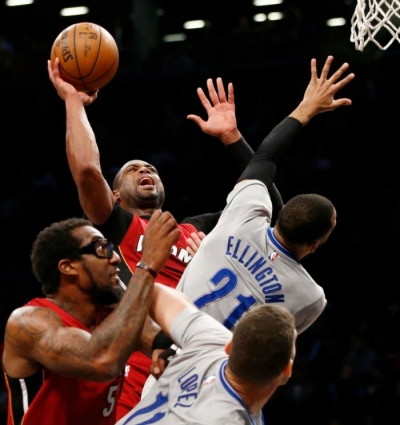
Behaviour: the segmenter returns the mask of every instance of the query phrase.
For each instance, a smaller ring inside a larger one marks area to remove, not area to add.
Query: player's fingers
[[[334,82],[338,80],[344,73],[349,68],[349,64],[348,63],[345,63],[330,77],[329,81]]]
[[[152,215],[151,219],[149,220],[148,227],[152,226],[152,229],[155,229],[155,231],[159,231],[164,239],[169,242],[175,242],[179,239],[180,235],[180,229],[174,217],[171,213],[167,211],[163,212],[156,210]]]
[[[207,78],[207,85],[209,96],[211,100],[213,105],[219,104],[219,99],[212,80],[210,77],[208,80]]]
[[[332,63],[333,59],[333,56],[328,56],[325,62],[323,69],[322,69],[320,78],[324,80],[326,80],[329,73],[330,67]]]
[[[90,95],[92,99],[92,101],[96,100],[98,96],[99,92],[99,90],[97,90],[92,94]]]
[[[190,238],[193,242],[195,244],[198,246],[200,245],[202,240],[203,240],[206,235],[202,232],[201,231],[197,233],[195,232],[191,233]]]
[[[348,106],[352,104],[352,103],[351,99],[345,98],[341,98],[343,99],[334,100],[333,102],[334,108],[336,108],[342,106]]]
[[[356,74],[352,73],[350,74],[341,80],[337,82],[334,86],[334,88],[335,92],[336,92],[348,84],[348,83],[354,79],[355,75]]]
[[[192,250],[188,245],[186,248],[186,249],[190,256],[193,257],[195,256],[196,252],[197,251]]]
[[[199,87],[197,90],[197,93],[200,100],[202,104],[207,111],[211,108],[212,108],[212,106],[204,92],[202,88]]]
[[[161,369],[157,366],[151,366],[150,369],[150,373],[156,377],[161,373]]]
[[[177,229],[179,230],[179,228],[176,220],[173,215],[170,212],[166,211],[164,212],[163,212],[159,218],[160,225],[161,225],[165,233],[170,233]]]
[[[188,251],[190,249],[192,253],[196,253],[197,251],[198,245],[194,242],[192,238],[188,237],[186,243],[187,241],[187,247]]]
[[[311,80],[313,81],[317,80],[317,72],[316,59],[314,58],[312,59],[311,60]]]
[[[54,83],[54,78],[53,71],[52,67],[51,62],[49,59],[47,62],[47,66],[49,77],[52,83]]]
[[[191,235],[191,236],[197,245],[200,245],[201,241],[205,238],[206,234],[204,232],[200,231],[197,233],[193,232]]]
[[[199,232],[197,233],[193,232],[189,238],[187,238],[187,249],[191,256],[195,256],[194,255],[198,250],[202,241],[205,237],[206,236],[203,232]]]
[[[234,84],[230,83],[228,85],[228,103],[234,105],[234,90],[233,85]]]
[[[196,235],[192,235],[194,236],[189,237],[187,242],[191,247],[192,249],[197,250],[201,243],[201,239]]]
[[[174,243],[178,241],[180,237],[181,231],[179,227],[178,227],[174,229],[169,233],[169,236],[170,240]]]
[[[193,121],[202,129],[205,122],[202,118],[196,115],[190,114],[186,118]]]
[[[217,82],[217,86],[219,101],[221,102],[225,102],[227,101],[226,96],[225,90],[223,84],[222,78],[218,77],[216,81]]]

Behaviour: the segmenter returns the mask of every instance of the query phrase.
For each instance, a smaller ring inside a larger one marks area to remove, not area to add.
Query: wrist
[[[165,350],[171,347],[174,343],[161,329],[156,335],[154,338],[152,345],[152,351],[156,350],[157,349],[161,349]]]
[[[156,271],[146,264],[142,262],[138,262],[136,265],[136,267],[146,271],[155,278],[157,278],[157,274],[158,274]]]
[[[241,136],[241,134],[238,130],[234,130],[236,131],[229,132],[222,134],[220,138],[221,142],[225,145],[229,145],[235,143],[240,140]]]
[[[309,105],[302,102],[289,116],[296,119],[301,122],[303,126],[307,124],[317,113],[315,108],[314,105]]]

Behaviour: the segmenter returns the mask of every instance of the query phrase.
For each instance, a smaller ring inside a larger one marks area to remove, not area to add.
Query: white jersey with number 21
[[[196,254],[187,267],[179,282],[177,288],[191,299],[197,307],[211,315],[231,330],[243,314],[252,307],[266,303],[277,303],[287,308],[295,317],[297,332],[301,333],[317,319],[324,309],[327,303],[323,289],[312,278],[300,263],[275,238],[273,229],[270,225],[272,210],[272,203],[266,186],[258,180],[244,180],[236,185],[227,198],[227,204],[216,226],[202,242]]]

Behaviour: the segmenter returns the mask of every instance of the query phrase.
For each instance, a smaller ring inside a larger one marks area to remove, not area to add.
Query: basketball
[[[89,92],[95,91],[103,87],[109,83],[115,75],[119,64],[119,54],[118,47],[114,38],[109,32],[100,26],[93,23],[84,22],[74,24],[66,28],[58,35],[53,44],[51,51],[51,62],[53,65],[57,56],[59,59],[59,65],[60,75],[63,80],[73,85],[78,91]]]

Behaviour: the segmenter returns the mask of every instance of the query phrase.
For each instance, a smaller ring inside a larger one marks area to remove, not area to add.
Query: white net
[[[363,51],[364,47],[371,41],[377,45],[381,50],[385,50],[396,40],[400,43],[400,0],[357,0],[356,8],[351,20],[351,35],[350,40],[355,43],[355,48],[360,51]]]

